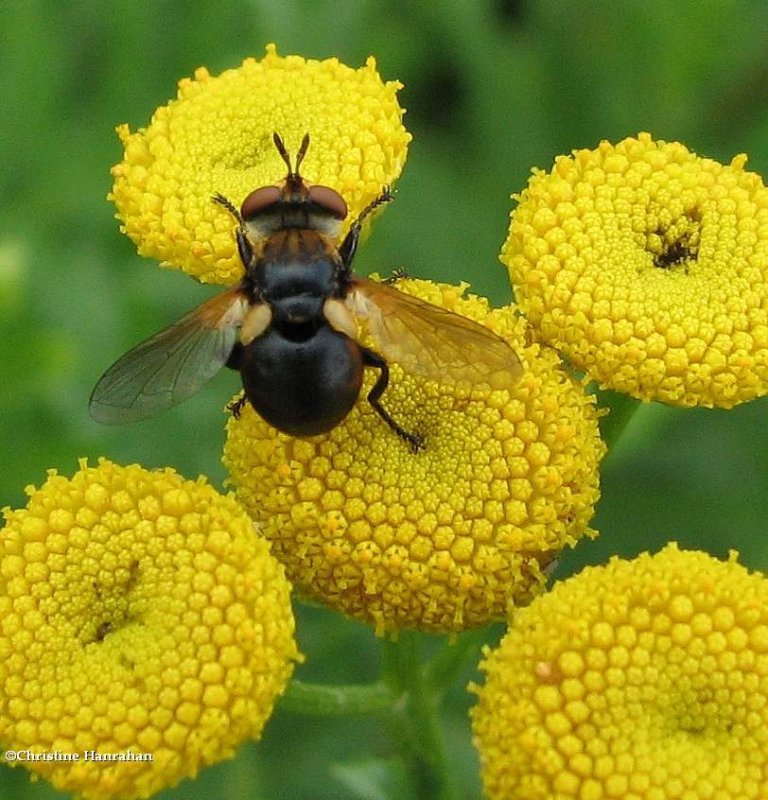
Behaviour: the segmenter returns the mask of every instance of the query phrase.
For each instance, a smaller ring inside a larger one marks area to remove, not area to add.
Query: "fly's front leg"
[[[381,404],[380,399],[389,384],[389,369],[386,361],[374,351],[361,347],[364,365],[379,369],[380,373],[375,383],[367,397],[368,402],[391,429],[401,438],[409,444],[412,452],[416,453],[424,448],[424,439],[417,434],[408,432],[397,423]]]
[[[234,216],[238,224],[236,231],[236,239],[239,257],[247,271],[253,260],[253,250],[250,242],[247,236],[247,232],[244,221],[239,211],[230,200],[223,195],[218,193],[212,197],[213,202],[217,203],[229,211],[232,216]]]
[[[382,193],[366,206],[352,225],[350,229],[339,248],[339,253],[345,267],[350,268],[356,251],[364,220],[378,207],[393,200],[395,195],[389,186],[384,186]]]

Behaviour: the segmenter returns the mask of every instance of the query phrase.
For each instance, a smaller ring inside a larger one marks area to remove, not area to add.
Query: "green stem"
[[[388,720],[414,788],[413,797],[434,800],[456,800],[457,796],[446,756],[440,721],[440,702],[446,688],[465,664],[469,654],[475,652],[487,634],[483,629],[462,634],[447,643],[430,663],[422,666],[419,649],[420,639],[418,634],[401,632],[397,642],[382,641],[382,679],[370,685],[327,685],[293,680],[281,701],[281,708],[296,713],[311,715],[325,715],[384,714]]]
[[[367,685],[332,685],[316,684],[293,680],[289,685],[281,700],[281,708],[292,712],[318,716],[343,715],[362,715],[387,712],[391,711],[396,699],[390,686],[382,681]]]
[[[456,677],[466,665],[470,655],[475,664],[478,660],[477,651],[488,637],[488,627],[465,632],[447,640],[440,651],[424,668],[424,677],[427,684],[433,692],[440,694],[454,683]]]
[[[384,676],[396,694],[402,695],[403,701],[393,719],[394,733],[415,787],[415,797],[433,800],[455,800],[456,796],[450,776],[439,719],[439,693],[435,692],[427,679],[419,659],[418,634],[401,633],[398,643],[386,642],[383,647]]]

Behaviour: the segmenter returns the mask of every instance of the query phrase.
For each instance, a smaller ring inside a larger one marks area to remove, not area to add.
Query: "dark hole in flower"
[[[103,642],[108,635],[116,629],[110,620],[102,620],[94,630],[90,625],[87,625],[85,630],[81,634],[80,638],[83,645]]]
[[[97,629],[94,641],[99,642],[103,641],[107,635],[112,629],[112,623],[109,621],[103,621]]]
[[[648,237],[648,250],[653,257],[654,267],[670,270],[684,265],[686,273],[690,263],[697,260],[699,245],[701,220],[699,210],[695,207],[684,212],[681,217],[667,225],[656,227],[652,235]]]
[[[99,580],[92,580],[93,601],[91,605],[92,614],[90,619],[85,625],[80,636],[84,645],[103,642],[107,636],[136,621],[131,612],[131,594],[137,585],[140,575],[140,565],[138,560],[134,559],[127,567],[127,577],[123,571],[115,584],[105,588]],[[94,630],[95,618],[103,616],[109,616],[98,623]]]
[[[665,269],[670,268],[690,259],[693,255],[684,242],[679,240],[674,242],[660,254],[654,258],[654,266]]]

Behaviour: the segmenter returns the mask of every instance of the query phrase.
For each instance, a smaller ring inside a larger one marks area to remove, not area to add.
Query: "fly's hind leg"
[[[226,407],[230,412],[234,418],[234,419],[239,420],[242,413],[242,409],[246,404],[247,398],[244,392],[228,403]]]
[[[389,369],[386,361],[374,351],[361,347],[364,365],[379,369],[380,373],[375,383],[367,397],[369,403],[384,421],[398,436],[409,444],[412,452],[416,453],[425,448],[424,441],[420,435],[408,432],[397,423],[381,404],[380,399],[389,384]]]
[[[242,365],[242,356],[243,348],[242,344],[237,342],[224,366],[236,371],[241,371]],[[235,419],[239,419],[243,408],[248,400],[244,390],[237,398],[228,403],[226,407],[232,414]]]

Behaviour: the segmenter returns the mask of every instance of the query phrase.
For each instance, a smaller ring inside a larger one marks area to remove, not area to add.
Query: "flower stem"
[[[292,712],[320,716],[368,714],[389,712],[396,702],[391,687],[382,681],[366,685],[325,685],[293,680],[282,697],[281,708]]]
[[[325,685],[293,680],[281,701],[281,707],[291,712],[312,715],[384,715],[390,726],[393,738],[413,787],[413,797],[435,800],[457,800],[457,795],[446,755],[440,723],[440,703],[446,689],[484,639],[487,632],[480,630],[458,635],[444,645],[430,662],[422,665],[419,633],[401,632],[396,641],[384,640],[381,645],[382,676],[379,681],[366,685]]]
[[[452,685],[457,676],[465,666],[471,656],[474,663],[478,662],[478,652],[480,647],[488,638],[488,628],[480,628],[456,635],[445,642],[442,648],[433,659],[424,666],[424,678],[431,690],[439,694]]]
[[[403,632],[396,643],[384,642],[382,655],[385,679],[402,700],[395,709],[397,713],[392,717],[393,731],[405,763],[413,781],[416,797],[438,800],[455,800],[456,794],[449,772],[439,720],[439,700],[443,690],[436,691],[427,676],[427,672],[420,663],[418,634]]]

